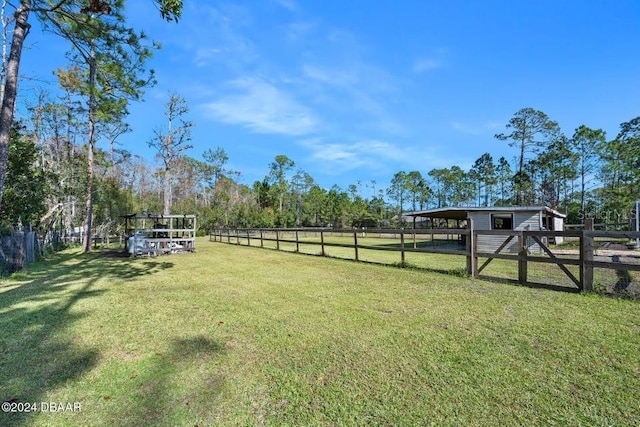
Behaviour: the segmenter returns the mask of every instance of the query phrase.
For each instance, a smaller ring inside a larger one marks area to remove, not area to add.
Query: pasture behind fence
[[[425,268],[438,271],[460,273],[475,277],[503,280],[528,285],[536,285],[591,292],[594,288],[616,293],[629,292],[635,296],[640,296],[640,251],[630,250],[632,243],[640,236],[639,232],[607,231],[583,231],[476,230],[470,229],[334,229],[299,228],[261,229],[243,228],[239,229],[216,229],[211,232],[210,240],[239,245],[253,246],[313,255],[328,256],[368,262]],[[553,245],[561,237],[566,242],[574,242],[564,245]],[[607,249],[612,241],[617,250]]]

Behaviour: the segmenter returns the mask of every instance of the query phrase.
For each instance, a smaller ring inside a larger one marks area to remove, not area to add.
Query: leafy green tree
[[[328,216],[327,207],[327,191],[323,188],[315,184],[310,189],[305,198],[307,202],[309,216],[310,218],[310,225],[319,226],[326,226]]]
[[[511,183],[514,177],[511,167],[509,163],[504,157],[500,157],[496,166],[496,173],[497,185],[500,191],[500,195],[498,204],[502,206],[510,204],[510,199],[508,195],[511,193],[510,188]]]
[[[285,198],[288,188],[287,173],[295,166],[295,162],[287,157],[286,155],[277,155],[274,160],[269,166],[269,183],[277,201],[278,212],[278,226],[286,226],[287,222],[285,215],[284,208]]]
[[[474,199],[474,187],[472,182],[467,173],[463,169],[456,165],[455,165],[450,168],[445,176],[445,187],[449,189],[448,191],[450,204],[454,206],[459,206],[467,204]]]
[[[450,206],[456,206],[469,203],[474,197],[474,185],[469,175],[462,169],[459,166],[455,165],[450,168],[433,169],[427,174],[435,181],[436,189],[436,195],[438,202],[438,208]]]
[[[568,138],[561,136],[547,146],[546,150],[540,153],[538,157],[532,162],[533,171],[531,172],[532,176],[537,175],[538,193],[533,200],[525,201],[529,204],[540,204],[555,208],[559,208],[563,200],[567,200],[569,187],[576,177],[577,158],[575,153],[571,149]]]
[[[550,120],[546,114],[532,108],[523,108],[514,114],[514,117],[510,119],[506,127],[509,133],[504,133],[496,134],[495,137],[502,141],[509,141],[509,146],[516,147],[519,151],[519,158],[517,174],[518,178],[514,181],[516,192],[515,203],[520,205],[523,201],[523,192],[525,183],[530,182],[530,177],[525,175],[525,164],[527,153],[532,152],[536,154],[542,149],[546,147],[556,137],[560,130],[557,122]]]
[[[436,168],[428,172],[428,175],[434,180],[435,184],[435,194],[437,202],[437,208],[447,207],[447,192],[448,188],[445,187],[445,183],[447,182],[446,177],[450,171],[445,168]]]
[[[226,173],[225,166],[229,159],[227,153],[222,147],[218,147],[214,150],[208,149],[203,153],[203,157],[205,161],[209,168],[207,172],[207,181],[209,181],[211,187],[215,187],[217,181],[220,177]]]
[[[328,220],[331,225],[335,228],[342,228],[346,225],[348,212],[350,201],[348,193],[343,190],[338,186],[334,184],[328,192],[326,196]]]
[[[575,131],[570,141],[571,147],[576,155],[578,164],[577,169],[578,177],[580,181],[580,210],[583,214],[586,209],[586,201],[588,189],[587,186],[597,172],[600,160],[599,151],[606,142],[606,133],[601,129],[592,129],[584,125],[580,125]]]
[[[82,249],[86,252],[91,251],[91,236],[93,215],[94,167],[94,156],[97,125],[120,121],[127,113],[127,102],[140,98],[143,88],[153,81],[152,76],[146,75],[145,63],[151,56],[151,48],[144,43],[145,36],[137,33],[125,25],[124,9],[123,3],[115,2],[109,6],[105,6],[100,8],[86,7],[76,11],[70,11],[49,21],[53,30],[71,42],[74,49],[69,56],[73,65],[65,74],[68,78],[60,79],[62,84],[68,84],[66,89],[77,94],[86,100],[88,123],[88,131],[86,139],[87,155],[87,185],[85,231]]]
[[[629,210],[635,200],[640,199],[640,155],[640,116],[620,125],[620,131],[615,139],[602,145],[599,151],[603,164],[600,173],[600,178],[604,186],[603,190],[604,206],[606,210],[623,212]]]
[[[24,127],[18,124],[11,133],[12,140],[8,160],[8,172],[5,184],[5,201],[0,210],[1,226],[12,227],[19,223],[26,225],[30,223],[37,226],[41,217],[47,210],[46,203],[50,180],[41,168],[37,167],[37,161],[40,156],[40,152],[33,139],[26,135]]]
[[[415,212],[418,208],[423,209],[424,204],[430,195],[430,190],[425,179],[419,171],[410,171],[406,177],[406,187],[411,199],[412,209]]]
[[[295,225],[300,226],[304,223],[309,223],[309,221],[306,217],[307,212],[305,200],[311,189],[315,184],[313,177],[303,170],[299,169],[291,180],[291,188],[293,199],[295,202]]]
[[[488,206],[492,205],[493,193],[493,188],[498,181],[496,173],[496,167],[494,163],[493,158],[489,153],[485,153],[475,161],[469,172],[469,177],[476,182],[478,187],[477,190],[478,200],[483,199],[477,205]],[[482,194],[482,190],[484,190],[484,194]]]
[[[403,171],[398,171],[400,172],[395,173],[391,181],[390,187],[387,190],[387,194],[392,200],[396,202],[397,212],[396,210],[398,221],[401,222],[402,216],[402,212],[404,208],[404,204],[406,200],[408,185],[407,173]]]
[[[2,103],[0,107],[0,207],[2,202],[4,186],[7,170],[11,128],[13,124],[18,82],[19,68],[25,39],[30,31],[29,17],[33,13],[45,28],[53,28],[54,32],[65,37],[69,34],[85,33],[94,31],[101,26],[95,26],[95,20],[87,20],[86,17],[98,14],[109,14],[124,7],[124,0],[115,0],[111,2],[95,0],[59,0],[54,2],[47,0],[20,0],[15,8],[14,19],[15,25],[11,36],[10,51],[6,66]],[[163,19],[170,21],[179,19],[182,11],[182,0],[154,0]],[[67,34],[66,30],[67,26],[75,29]]]
[[[372,221],[376,224],[372,225],[379,228],[384,222],[387,216],[387,207],[384,198],[384,194],[383,190],[380,190],[379,195],[375,196],[368,200],[368,209],[371,215]]]

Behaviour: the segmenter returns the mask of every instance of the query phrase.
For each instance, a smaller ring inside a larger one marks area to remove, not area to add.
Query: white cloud
[[[203,105],[209,115],[218,120],[226,123],[242,125],[257,133],[270,133],[296,136],[308,134],[314,131],[318,125],[318,121],[310,110],[299,104],[286,92],[269,83],[251,78],[235,80],[229,83],[234,92],[212,102]]]
[[[321,83],[339,87],[352,87],[360,82],[360,80],[357,73],[353,70],[350,70],[346,68],[335,68],[321,67],[313,65],[305,64],[302,68],[303,75],[307,78]]]
[[[292,12],[296,12],[298,10],[298,6],[296,2],[293,0],[276,0],[277,5],[278,4],[282,7]]]
[[[283,27],[288,40],[294,42],[299,42],[304,43],[308,38],[312,36],[313,31],[316,29],[317,23],[312,21],[295,21],[288,24]]]
[[[385,141],[371,140],[365,140],[352,143],[329,143],[320,138],[314,138],[301,141],[297,144],[310,151],[310,158],[314,161],[321,161],[327,165],[323,169],[328,172],[332,171],[336,174],[342,172],[359,168],[377,169],[384,168],[387,163],[406,160],[406,155],[402,149],[398,146]]]
[[[204,65],[211,59],[216,57],[220,55],[223,51],[222,49],[213,47],[202,47],[196,49],[194,59],[194,63],[199,66]]]
[[[444,65],[442,61],[436,59],[430,58],[423,58],[415,61],[412,68],[414,73],[418,74],[435,69],[440,68]]]
[[[398,92],[398,83],[395,78],[379,67],[357,60],[353,60],[339,65],[322,65],[306,63],[301,67],[304,80],[307,84],[306,90],[310,93],[315,103],[330,108],[332,112],[350,116],[357,119],[350,122],[351,127],[358,126],[369,129],[376,129],[383,132],[398,135],[406,132],[405,126],[388,110],[388,106],[395,98]]]

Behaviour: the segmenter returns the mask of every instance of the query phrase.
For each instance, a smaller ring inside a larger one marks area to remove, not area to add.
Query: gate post
[[[468,235],[466,243],[467,259],[467,275],[474,277],[478,276],[477,275],[477,248],[475,244],[474,228],[473,223],[473,219],[469,217],[468,222]]]
[[[593,289],[593,266],[594,240],[593,235],[587,231],[583,231],[581,236],[580,255],[580,280],[582,291],[587,292],[591,292]]]
[[[359,261],[358,246],[357,231],[354,231],[353,236],[354,234],[354,241],[355,257],[355,261]]]
[[[526,245],[527,237],[523,231],[518,231],[518,254],[519,258],[518,263],[518,276],[520,284],[526,285],[527,281],[527,249]]]

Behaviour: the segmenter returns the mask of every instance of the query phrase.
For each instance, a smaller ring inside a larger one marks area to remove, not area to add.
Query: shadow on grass
[[[219,368],[220,359],[225,353],[224,345],[203,335],[193,337],[172,339],[166,352],[157,352],[153,358],[151,368],[142,375],[133,378],[138,384],[126,398],[130,404],[130,410],[123,414],[122,408],[115,405],[110,409],[114,412],[107,418],[117,425],[124,426],[167,425],[183,425],[189,420],[188,425],[201,425],[192,421],[199,420],[205,425],[214,425],[216,420],[212,418],[218,414],[214,403],[224,391],[225,377]]]
[[[72,329],[73,324],[84,316],[81,310],[72,310],[80,300],[101,296],[105,289],[93,289],[100,278],[128,279],[151,274],[158,270],[171,267],[171,263],[161,262],[136,263],[124,260],[111,260],[101,257],[100,253],[82,254],[75,252],[63,252],[46,261],[30,266],[30,272],[20,272],[0,286],[0,402],[9,402],[15,408],[20,404],[45,401],[47,392],[53,390],[67,381],[78,377],[95,366],[100,355],[99,349],[83,347],[75,341]],[[30,412],[0,412],[0,425],[29,425]]]
[[[517,280],[491,276],[489,275],[478,275],[478,279],[492,282],[497,283],[509,284],[513,285],[526,287],[534,289],[543,289],[562,292],[573,293],[581,293],[580,289],[574,286],[565,286],[549,284],[545,283],[533,282],[527,282],[526,284],[522,284]]]

